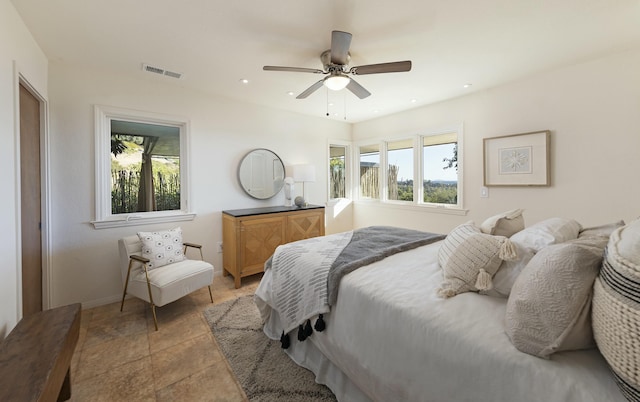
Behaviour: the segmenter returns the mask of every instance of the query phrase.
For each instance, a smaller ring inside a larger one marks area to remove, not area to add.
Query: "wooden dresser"
[[[234,279],[235,287],[239,288],[241,284],[241,278],[258,273],[263,272],[265,263],[279,245],[312,237],[325,235],[324,206],[310,205],[305,207],[276,207],[256,208],[222,211],[223,225],[223,275],[231,274]]]

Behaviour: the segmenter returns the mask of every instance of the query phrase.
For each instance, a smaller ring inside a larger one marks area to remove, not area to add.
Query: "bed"
[[[322,314],[325,328],[321,331],[316,330],[303,341],[298,340],[293,330],[286,352],[296,363],[313,371],[317,382],[328,385],[339,401],[546,401],[580,402],[625,401],[606,362],[597,348],[554,353],[548,360],[518,351],[505,332],[505,315],[508,299],[468,292],[444,299],[438,291],[443,281],[443,273],[439,261],[439,252],[445,240],[437,240],[390,255],[347,273],[339,282],[337,299],[330,309]],[[285,313],[277,308],[274,267],[268,267],[255,293],[255,301],[265,322],[263,331],[269,338],[283,341]],[[337,234],[321,238],[328,246]],[[303,242],[293,247],[305,247]]]

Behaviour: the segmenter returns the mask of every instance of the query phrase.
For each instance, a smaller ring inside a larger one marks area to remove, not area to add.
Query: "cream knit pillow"
[[[445,239],[439,251],[438,258],[443,274],[444,281],[438,291],[439,296],[447,298],[464,292],[485,290],[492,289],[492,278],[503,260],[515,258],[515,251],[508,238],[501,236],[494,236],[482,233],[472,222],[468,222],[455,228]]]
[[[522,215],[523,211],[522,209],[516,209],[498,214],[486,219],[480,226],[480,229],[483,233],[492,235],[509,237],[525,228],[524,219]]]

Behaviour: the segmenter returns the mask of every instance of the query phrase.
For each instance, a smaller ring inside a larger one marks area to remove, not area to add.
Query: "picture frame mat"
[[[549,144],[550,130],[487,138],[483,139],[484,165],[484,186],[548,186],[550,182],[549,155]]]

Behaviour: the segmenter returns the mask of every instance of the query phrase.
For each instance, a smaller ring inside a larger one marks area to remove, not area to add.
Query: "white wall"
[[[85,307],[115,301],[121,296],[122,285],[118,262],[117,238],[140,231],[174,227],[179,224],[169,224],[95,230],[89,222],[95,218],[94,142],[93,104],[99,104],[187,117],[191,124],[191,201],[197,216],[193,222],[180,222],[187,240],[203,244],[205,257],[221,272],[223,255],[216,252],[215,243],[222,240],[221,210],[284,204],[284,196],[282,192],[273,199],[265,201],[253,200],[242,191],[237,181],[237,168],[242,157],[253,148],[270,148],[283,159],[285,166],[302,163],[312,163],[317,167],[316,183],[307,183],[305,191],[310,203],[322,204],[326,202],[327,184],[326,180],[328,139],[349,140],[351,125],[321,118],[309,117],[233,101],[183,89],[176,83],[164,77],[145,78],[142,72],[139,80],[74,68],[52,62],[50,66],[51,131],[52,223],[52,297],[54,306],[83,301]],[[327,227],[329,233],[334,221],[328,218]],[[302,186],[298,183],[296,190],[301,194]]]
[[[573,217],[585,226],[607,223],[620,219],[629,221],[640,216],[640,182],[637,178],[640,166],[640,50],[631,51],[545,73],[498,88],[354,125],[353,132],[354,141],[388,136],[419,133],[423,130],[464,122],[464,207],[469,210],[467,216],[456,216],[412,210],[357,203],[354,209],[354,227],[376,224],[396,225],[444,233],[469,219],[478,222],[495,213],[514,208],[524,208],[526,225],[554,216]],[[542,130],[551,130],[551,186],[542,188],[490,187],[490,198],[479,198],[483,179],[483,138]]]
[[[20,281],[18,267],[20,258],[18,250],[20,244],[18,240],[19,223],[18,160],[17,130],[18,126],[15,116],[17,112],[17,91],[16,72],[21,74],[45,99],[47,94],[47,60],[12,5],[8,0],[0,0],[0,139],[2,143],[0,150],[0,186],[2,193],[0,200],[0,274],[0,340],[14,327],[21,314],[21,306],[19,289]]]
[[[93,103],[185,116],[191,120],[191,177],[193,209],[198,215],[194,221],[182,223],[187,239],[205,244],[205,258],[221,269],[221,254],[215,253],[215,243],[221,240],[221,210],[282,204],[282,194],[269,201],[256,201],[243,194],[235,179],[238,160],[251,148],[266,147],[278,153],[286,164],[315,163],[318,181],[306,184],[307,197],[311,203],[325,203],[327,186],[325,174],[327,140],[357,140],[417,133],[423,130],[464,122],[465,201],[466,217],[362,204],[353,206],[353,226],[388,224],[444,232],[469,219],[480,221],[490,214],[517,207],[524,208],[528,225],[550,216],[570,216],[587,226],[639,216],[640,184],[634,174],[640,171],[640,123],[640,54],[640,49],[543,74],[491,90],[354,125],[298,115],[237,102],[187,90],[180,86],[142,77],[137,80],[55,64],[50,65],[48,78],[46,59],[8,0],[0,0],[0,135],[4,143],[0,150],[0,169],[4,194],[0,199],[0,220],[3,230],[0,253],[0,338],[12,328],[19,317],[17,195],[14,63],[39,93],[50,100],[51,246],[52,306],[82,301],[87,307],[117,300],[121,291],[116,239],[140,230],[158,229],[175,225],[159,225],[97,230],[88,222],[95,218]],[[489,198],[478,197],[482,180],[482,138],[545,129],[552,130],[551,156],[552,186],[547,188],[491,188]],[[327,234],[351,228],[351,204],[339,215],[333,214],[343,207],[327,209]]]

